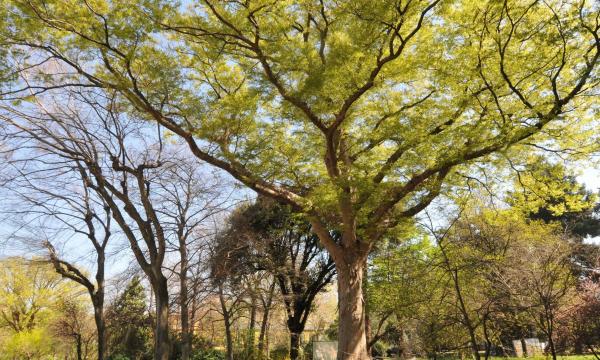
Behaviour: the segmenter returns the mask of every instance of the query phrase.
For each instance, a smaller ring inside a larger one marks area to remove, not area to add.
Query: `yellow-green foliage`
[[[526,214],[536,213],[542,209],[546,210],[551,216],[558,217],[571,213],[580,213],[593,208],[598,199],[596,194],[589,193],[582,184],[578,183],[574,174],[560,164],[549,163],[539,156],[534,156],[526,163],[524,171],[519,172],[514,188],[508,200],[511,205]]]
[[[598,60],[596,6],[593,1],[473,1],[409,2],[360,0],[324,2],[314,0],[286,1],[257,0],[248,2],[196,1],[177,7],[172,2],[156,0],[97,1],[54,0],[6,0],[9,16],[0,36],[40,53],[58,55],[68,72],[29,71],[30,80],[47,84],[83,82],[118,91],[137,116],[177,125],[196,136],[204,158],[231,171],[238,179],[253,187],[265,179],[271,189],[281,185],[294,191],[296,204],[339,222],[339,204],[350,190],[359,225],[367,227],[385,219],[369,217],[383,202],[392,201],[391,211],[399,213],[438,194],[441,180],[452,183],[463,179],[453,171],[522,140],[579,149],[594,142],[595,100],[593,95],[598,73],[593,67]],[[424,172],[428,175],[416,187],[401,191],[408,180]],[[336,170],[326,169],[325,152],[333,152]],[[524,156],[529,147],[521,147],[519,156]]]
[[[0,360],[25,359],[39,360],[53,358],[54,356],[71,354],[74,349],[68,338],[62,338],[56,331],[56,325],[61,319],[76,316],[72,313],[66,314],[61,312],[61,304],[66,300],[82,302],[82,292],[70,282],[64,281],[60,277],[48,263],[42,263],[39,259],[27,260],[20,258],[7,258],[0,261],[0,318]],[[91,321],[87,318],[78,320]]]

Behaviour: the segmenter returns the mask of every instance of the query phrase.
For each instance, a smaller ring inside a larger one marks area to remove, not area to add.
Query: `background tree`
[[[157,211],[163,219],[165,230],[171,236],[167,239],[169,246],[177,250],[179,254],[179,258],[174,267],[173,271],[179,280],[178,299],[181,326],[182,348],[181,356],[182,360],[188,360],[192,350],[192,330],[190,322],[190,302],[195,298],[194,289],[190,290],[189,282],[192,275],[190,269],[195,258],[200,256],[206,245],[206,241],[212,239],[213,228],[209,226],[217,215],[225,210],[229,205],[231,194],[226,192],[227,182],[217,174],[213,172],[203,172],[194,162],[182,161],[166,167],[160,181],[154,182],[161,190],[157,199]]]
[[[572,250],[571,254],[574,274],[580,276],[594,268],[599,254],[597,245],[584,241],[589,237],[594,237],[600,235],[600,221],[597,215],[599,207],[597,194],[593,193],[585,188],[577,179],[573,171],[560,163],[553,163],[546,159],[537,156],[521,164],[511,164],[517,174],[514,189],[508,196],[508,202],[530,219],[558,224],[571,239]]]
[[[0,346],[3,350],[0,354],[0,359],[34,359],[52,356],[68,357],[77,355],[71,339],[60,342],[53,325],[62,321],[84,322],[86,317],[80,319],[81,313],[75,313],[67,315],[61,312],[60,304],[69,299],[77,299],[77,291],[72,284],[64,281],[53,270],[51,266],[41,259],[27,259],[14,257],[0,260],[0,278],[2,285],[0,289]],[[93,332],[85,332],[86,338],[93,338]]]
[[[395,346],[403,357],[410,356],[419,350],[404,341],[408,336],[417,338],[415,319],[426,319],[424,306],[431,304],[440,305],[436,302],[440,285],[439,273],[436,269],[436,259],[435,248],[423,234],[412,234],[410,238],[401,240],[391,238],[385,243],[380,245],[373,255],[369,269],[368,282],[366,289],[369,319],[371,323],[371,330],[368,336],[368,347],[371,351],[377,342],[388,339],[392,336],[398,335],[391,345]],[[430,332],[432,337],[436,337],[435,332]]]
[[[559,313],[556,320],[557,325],[557,337],[562,348],[572,349],[576,352],[583,352],[584,349],[589,351],[598,359],[600,355],[598,348],[600,341],[599,331],[600,327],[600,287],[597,282],[587,277],[580,286],[578,292],[573,301],[568,306],[567,310]]]
[[[247,295],[247,290],[244,286],[242,279],[245,274],[244,269],[236,268],[236,264],[232,262],[227,253],[216,251],[211,264],[211,277],[216,294],[218,298],[219,304],[216,311],[220,314],[223,320],[225,333],[225,339],[227,354],[227,360],[235,360],[233,325],[241,317],[245,306],[244,300]]]
[[[152,359],[152,324],[153,320],[149,314],[147,303],[148,300],[143,286],[139,277],[134,277],[127,285],[124,290],[107,309],[107,319],[109,331],[108,346],[110,350],[110,356],[113,357],[120,355],[126,356],[131,359]]]
[[[90,326],[91,322],[85,304],[81,298],[75,297],[76,298],[63,299],[57,304],[58,310],[60,314],[58,319],[54,320],[51,326],[54,334],[74,344],[77,360],[81,360],[88,359],[90,354],[94,348],[94,331]]]
[[[23,243],[32,250],[41,247],[46,248],[48,260],[60,275],[81,285],[87,290],[93,305],[97,336],[97,355],[99,360],[103,360],[105,351],[105,326],[104,315],[106,262],[108,241],[111,236],[111,209],[86,183],[80,172],[74,170],[74,163],[60,163],[52,151],[47,151],[46,144],[33,142],[29,133],[6,128],[1,132],[5,145],[5,151],[11,155],[3,168],[6,178],[3,189],[7,199],[4,210],[18,229],[10,237]],[[72,248],[83,249],[82,237],[89,241],[94,262],[95,273],[93,278],[86,273],[84,264],[71,260],[57,249]]]
[[[557,351],[555,343],[556,339],[557,318],[561,312],[565,310],[565,306],[575,286],[575,279],[572,274],[569,256],[569,247],[565,240],[538,226],[536,230],[538,236],[529,238],[527,243],[522,242],[513,246],[513,252],[511,259],[512,266],[506,268],[506,282],[511,288],[511,293],[517,304],[531,314],[531,319],[535,321],[542,332],[547,338],[549,350],[554,360],[557,356]]]
[[[105,216],[112,217],[132,251],[137,262],[152,285],[157,314],[156,319],[155,352],[160,359],[168,357],[170,347],[168,313],[170,302],[169,293],[167,252],[176,248],[184,262],[184,271],[177,274],[180,278],[187,279],[188,261],[188,241],[201,236],[200,225],[220,210],[227,197],[222,197],[217,187],[207,188],[211,183],[201,177],[198,164],[188,163],[178,155],[177,143],[165,149],[161,127],[156,128],[143,121],[129,117],[121,121],[117,98],[91,92],[72,92],[70,96],[71,103],[48,109],[37,101],[25,112],[14,112],[1,117],[7,122],[7,134],[17,136],[40,154],[37,158],[42,165],[50,164],[50,171],[73,173],[83,182],[83,195],[70,193],[68,187],[64,196],[58,198],[58,191],[52,190],[43,193],[42,197],[54,197],[53,206],[58,202],[67,202],[66,207],[75,205],[76,209],[58,211],[40,201],[36,203],[42,213],[49,216],[59,216],[61,220],[71,215],[88,227],[83,232],[70,222],[62,221],[72,229],[87,234],[96,240],[97,253],[103,256],[110,231],[105,227],[98,231],[94,228],[110,224],[110,218],[94,217],[94,210],[81,205],[72,199],[83,196],[86,206],[101,207]],[[95,291],[93,286],[77,268],[60,259],[52,245],[48,243],[52,261],[61,273]],[[187,296],[187,285],[184,281],[182,295]],[[189,341],[186,341],[186,354],[189,354]],[[181,302],[187,308],[187,300]],[[188,317],[185,309],[182,316]],[[94,238],[104,235],[104,239]],[[23,163],[29,158],[25,155]]]
[[[281,295],[287,319],[286,323],[290,334],[290,358],[296,360],[300,353],[300,339],[312,310],[316,296],[332,283],[335,275],[334,261],[325,251],[319,242],[317,235],[313,232],[310,223],[298,216],[294,216],[288,206],[278,204],[267,198],[259,197],[255,203],[241,208],[233,214],[230,220],[229,239],[220,250],[228,253],[238,265],[249,267],[252,269],[265,271],[274,278]]]

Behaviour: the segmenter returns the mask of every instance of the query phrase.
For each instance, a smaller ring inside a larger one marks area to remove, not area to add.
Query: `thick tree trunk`
[[[94,309],[94,316],[97,333],[97,352],[98,360],[104,360],[106,344],[106,339],[105,328],[106,328],[104,316],[104,305],[105,291],[104,287],[105,267],[105,261],[104,248],[102,248],[98,251],[97,258],[97,267],[96,276],[97,288],[95,293],[91,293],[92,301]]]
[[[362,288],[363,281],[363,273],[365,265],[365,257],[357,256],[347,261],[337,261],[336,265],[338,280],[339,325],[338,338],[338,349],[337,360],[364,360],[370,358],[367,352],[367,346],[365,330],[365,319]]]
[[[103,308],[103,295],[101,299],[95,298],[93,302],[94,310],[94,315],[95,323],[97,331],[97,352],[98,360],[104,360],[104,355],[106,339],[105,334],[105,326]]]
[[[300,350],[300,341],[302,333],[304,332],[305,326],[301,319],[302,314],[311,311],[308,304],[301,302],[297,302],[294,307],[294,312],[295,316],[288,318],[287,323],[288,329],[290,333],[290,359],[295,360],[299,358]]]
[[[168,320],[169,300],[167,284],[167,280],[162,274],[153,286],[155,294],[156,314],[155,341],[155,349],[154,360],[169,360],[170,345],[169,344],[169,327]]]
[[[300,340],[300,333],[296,331],[290,333],[290,359],[293,360],[297,360],[299,356]]]
[[[226,345],[227,353],[227,360],[234,360],[233,353],[233,339],[231,329],[231,324],[230,324],[228,316],[224,316],[227,318],[225,321]]]

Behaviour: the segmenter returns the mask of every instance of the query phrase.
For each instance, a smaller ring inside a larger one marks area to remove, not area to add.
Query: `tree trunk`
[[[256,296],[252,291],[251,295],[251,301],[250,318],[247,331],[246,342],[246,353],[249,358],[253,358],[255,347],[255,331],[256,323],[257,305],[257,301]]]
[[[294,331],[290,333],[290,359],[293,360],[297,360],[299,356],[300,338],[300,333],[296,331]]]
[[[233,355],[233,340],[231,330],[231,326],[229,314],[226,303],[223,293],[223,289],[219,286],[219,299],[222,311],[225,328],[226,341],[227,355],[226,360],[234,360]]]
[[[367,352],[367,346],[365,330],[365,318],[363,302],[362,283],[366,257],[357,256],[347,261],[337,261],[336,266],[338,278],[339,327],[338,336],[338,349],[337,360],[364,360],[370,358]]]
[[[106,344],[106,339],[105,328],[106,328],[104,316],[104,305],[105,291],[104,287],[105,269],[105,259],[104,248],[102,247],[97,252],[97,267],[96,276],[97,288],[95,293],[91,293],[92,301],[94,309],[94,316],[97,333],[97,352],[98,360],[104,360]]]
[[[186,245],[185,240],[180,237],[179,250],[181,259],[180,280],[180,296],[179,298],[181,327],[182,345],[181,360],[189,360],[191,349],[191,337],[189,319],[188,294],[187,276],[188,262],[187,248]]]
[[[368,314],[368,310],[365,306],[365,333],[367,345],[367,351],[370,356],[372,353],[372,347],[375,343],[374,341],[373,343],[372,329],[370,319]]]
[[[483,332],[486,344],[485,345],[485,355],[483,359],[488,360],[491,354],[491,349],[492,343],[489,337],[489,335],[487,325],[487,315],[486,315],[483,320],[482,324],[483,328]]]
[[[267,297],[263,302],[263,311],[260,332],[258,343],[258,349],[260,358],[263,358],[265,347],[265,338],[267,334],[268,324],[270,312],[275,286],[275,282],[274,280],[270,286],[269,291]]]
[[[552,311],[552,307],[548,301],[544,301],[544,307],[545,327],[546,327],[545,331],[548,338],[548,347],[549,345],[551,355],[553,360],[557,360],[556,347],[553,339],[554,331],[554,315]]]
[[[167,280],[164,276],[160,276],[156,284],[153,284],[153,288],[155,293],[156,305],[156,316],[155,339],[155,349],[154,360],[169,360],[169,354],[170,350],[169,341],[169,327],[168,320],[169,300],[167,284]]]
[[[550,350],[552,357],[553,360],[557,360],[557,355],[554,342],[551,336],[550,338],[549,336],[548,340],[548,344],[550,348]]]
[[[82,341],[80,333],[75,336],[76,340],[76,345],[77,359],[79,360],[83,360]]]
[[[97,294],[93,301],[94,311],[94,315],[95,323],[97,331],[97,352],[98,360],[104,360],[104,354],[106,341],[105,334],[105,326],[103,308],[103,299],[99,299]]]

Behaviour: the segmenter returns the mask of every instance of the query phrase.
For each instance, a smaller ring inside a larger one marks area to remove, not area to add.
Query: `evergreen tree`
[[[109,338],[108,342],[109,346],[110,359],[118,359],[124,357],[132,360],[136,359],[152,359],[152,320],[148,313],[147,308],[145,290],[139,277],[135,276],[128,285],[124,291],[109,308],[107,316],[109,328]]]

